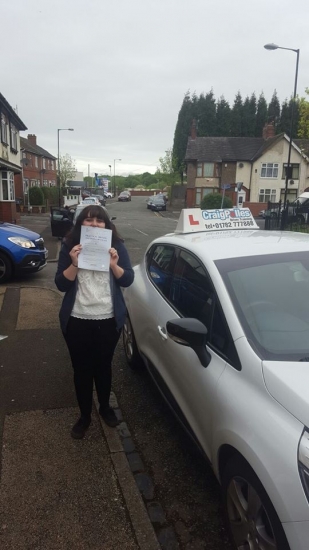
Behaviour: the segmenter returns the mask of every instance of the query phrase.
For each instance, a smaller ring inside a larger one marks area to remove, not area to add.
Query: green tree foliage
[[[182,184],[183,182],[183,177],[184,173],[185,165],[184,161],[188,138],[193,118],[194,118],[193,113],[194,113],[189,91],[185,95],[181,108],[178,115],[178,118],[175,130],[173,148],[173,166],[175,171],[179,173]]]
[[[268,113],[267,111],[268,118],[268,122],[274,122],[276,130],[279,126],[280,122],[280,103],[277,95],[277,91],[275,89],[271,100],[268,106]]]
[[[59,163],[60,186],[65,186],[67,181],[73,179],[75,175],[76,171],[75,161],[72,158],[69,154],[65,154],[67,155],[60,156]]]
[[[197,132],[198,136],[214,136],[216,132],[216,101],[214,97],[213,91],[212,90],[205,95],[201,94],[198,100],[197,105],[197,119],[198,123]]]
[[[239,137],[243,136],[243,104],[242,97],[240,92],[239,90],[237,94],[236,94],[232,110],[231,117],[231,130],[232,134],[230,134],[234,137]]]
[[[204,196],[201,202],[200,207],[202,209],[214,209],[221,208],[222,199],[222,195],[218,193],[213,193],[215,194],[208,194]],[[223,200],[223,208],[232,208],[233,204],[231,199],[229,197],[225,196]]]
[[[34,186],[36,187],[30,187],[29,192],[29,201],[30,205],[37,205],[39,206],[44,205],[44,195],[42,189],[43,188],[38,187]]]
[[[216,130],[214,135],[219,136],[229,137],[231,134],[231,110],[229,104],[225,99],[224,96],[221,96],[217,103],[216,110]]]
[[[298,134],[298,138],[309,139],[309,102],[307,98],[302,97],[299,102],[299,112]],[[309,97],[309,88],[305,88],[305,92]]]
[[[243,105],[242,120],[242,132],[243,136],[250,137],[254,137],[255,135],[256,115],[256,111],[257,107],[255,94],[253,93],[251,97],[247,96],[245,100]]]
[[[255,133],[255,137],[262,137],[263,131],[264,126],[267,121],[267,113],[268,109],[266,100],[264,96],[263,92],[262,92],[259,97],[257,104],[256,116]]]

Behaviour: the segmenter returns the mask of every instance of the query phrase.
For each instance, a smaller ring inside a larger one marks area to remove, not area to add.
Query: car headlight
[[[305,430],[301,438],[299,445],[298,454],[298,458],[300,475],[303,486],[307,498],[309,501],[309,431]]]
[[[32,241],[25,237],[20,236],[16,236],[14,237],[9,237],[8,240],[19,246],[23,247],[24,248],[35,248],[35,244]]]

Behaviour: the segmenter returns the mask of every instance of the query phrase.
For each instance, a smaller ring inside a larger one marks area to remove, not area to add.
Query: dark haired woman
[[[80,417],[71,430],[72,438],[82,439],[91,422],[93,382],[94,380],[100,406],[99,413],[108,426],[116,426],[118,422],[114,411],[109,405],[111,386],[111,365],[114,352],[125,319],[126,311],[121,289],[132,284],[134,276],[127,250],[105,210],[101,206],[93,205],[84,208],[79,215],[74,226],[65,239],[60,253],[55,281],[57,288],[65,293],[59,315],[61,328],[69,351],[74,372],[74,381],[76,394],[80,410]],[[81,250],[80,237],[82,225],[112,230],[112,246],[110,250],[110,271],[106,272],[78,268],[78,257]]]

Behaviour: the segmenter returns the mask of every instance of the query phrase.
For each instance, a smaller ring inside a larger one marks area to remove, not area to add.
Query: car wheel
[[[126,320],[123,327],[123,343],[127,364],[133,369],[137,370],[141,369],[143,363],[137,347],[135,338],[133,330],[129,316],[127,314]]]
[[[7,257],[7,256],[1,253],[0,254],[0,284],[6,282],[11,278],[13,270],[11,261]]]
[[[284,531],[276,512],[263,486],[254,472],[247,462],[241,456],[237,455],[230,460],[223,473],[222,484],[225,514],[231,538],[236,549],[255,548],[271,548],[274,550],[290,550]]]

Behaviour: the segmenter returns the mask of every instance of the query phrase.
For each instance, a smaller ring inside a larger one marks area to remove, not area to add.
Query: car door
[[[58,207],[51,207],[51,231],[53,237],[63,238],[68,232],[71,228],[73,224],[72,223],[72,217],[66,208]]]
[[[158,321],[155,366],[176,403],[176,411],[183,415],[209,459],[211,456],[212,420],[214,415],[218,413],[217,389],[219,380],[226,367],[227,361],[233,361],[237,364],[236,350],[220,305],[211,281],[203,265],[196,257],[186,250],[179,250],[171,278],[169,282],[169,290],[165,300],[162,300],[157,315]],[[210,363],[207,368],[203,367],[196,354],[191,348],[178,344],[169,337],[166,328],[167,321],[172,320],[178,317],[196,318],[204,323],[208,330],[209,345],[207,349],[211,357]]]

